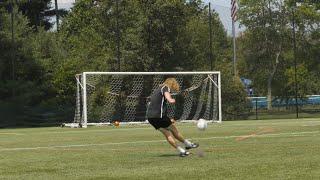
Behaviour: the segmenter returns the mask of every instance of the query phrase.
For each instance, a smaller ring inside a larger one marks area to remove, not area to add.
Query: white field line
[[[253,123],[248,122],[247,124],[243,123],[244,124],[234,124],[222,123],[221,127],[222,126],[249,126],[266,125],[277,125],[284,124],[288,125],[293,124],[304,124],[302,125],[309,123],[318,123],[316,124],[320,125],[320,120],[318,121],[295,121],[289,122],[291,121],[282,122],[284,121],[280,122],[268,122],[268,120],[263,120],[259,121],[259,119],[257,122]]]
[[[80,134],[86,133],[105,132],[122,131],[131,131],[144,129],[148,129],[152,130],[155,129],[150,126],[150,127],[140,128],[126,128],[120,129],[122,128],[116,129],[91,129],[91,131],[89,127],[89,129],[79,129],[75,130],[59,131],[46,132],[42,131],[36,132],[28,132],[29,134],[27,135],[36,134],[59,134],[76,133],[82,133]],[[1,134],[8,135],[25,135],[27,134],[17,133],[0,133],[1,136]]]
[[[118,145],[129,144],[148,143],[153,143],[164,142],[167,140],[151,140],[149,141],[139,141],[119,142],[110,143],[94,144],[83,144],[69,145],[49,146],[31,147],[11,148],[1,148],[0,151],[12,151],[31,150],[49,149],[60,148],[64,148],[83,147],[99,146]],[[320,131],[311,131],[309,132],[297,132],[287,133],[267,134],[256,135],[251,138],[263,137],[287,137],[306,136],[312,134],[316,134],[320,133]],[[198,138],[194,138],[198,140],[218,139],[228,139],[240,137],[243,137],[243,135],[238,135],[240,136],[224,136],[212,137]]]
[[[120,128],[108,129],[103,128],[99,129],[96,129],[90,130],[90,128],[88,129],[81,129],[81,128],[77,130],[64,131],[46,132],[39,132],[39,134],[52,134],[69,133],[82,133],[101,132],[118,131],[132,131],[144,129],[148,129],[153,130],[154,128],[150,126],[142,127],[136,128],[138,127],[127,128],[123,128],[123,130],[120,126]]]
[[[301,125],[304,127],[311,127],[320,126],[320,124],[312,124],[314,125],[311,124],[309,125]]]
[[[25,134],[17,133],[0,133],[0,135],[23,135]]]

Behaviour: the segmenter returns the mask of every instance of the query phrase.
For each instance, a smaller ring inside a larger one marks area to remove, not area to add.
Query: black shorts
[[[166,128],[170,126],[172,123],[169,117],[165,116],[162,118],[148,118],[149,123],[156,129],[162,128]]]

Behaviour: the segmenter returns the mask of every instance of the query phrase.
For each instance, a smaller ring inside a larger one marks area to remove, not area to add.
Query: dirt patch
[[[254,137],[259,135],[266,134],[270,133],[275,132],[275,129],[274,129],[270,127],[259,127],[259,130],[255,131],[256,132],[251,133],[248,135],[246,135],[238,137],[235,138],[236,141],[242,141],[247,139],[250,138]]]

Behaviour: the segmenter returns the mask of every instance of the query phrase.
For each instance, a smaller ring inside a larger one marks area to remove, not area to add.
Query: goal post
[[[152,92],[169,77],[175,77],[180,86],[180,92],[171,92],[176,101],[175,105],[167,104],[167,113],[169,117],[184,122],[197,120],[201,118],[209,120],[213,122],[222,122],[221,97],[221,75],[219,71],[207,71],[205,72],[85,72],[76,75],[77,90],[76,95],[76,106],[75,110],[74,123],[80,125],[85,128],[89,125],[97,125],[110,124],[116,120],[122,123],[134,124],[137,123],[145,123],[147,119],[146,114],[149,100]]]

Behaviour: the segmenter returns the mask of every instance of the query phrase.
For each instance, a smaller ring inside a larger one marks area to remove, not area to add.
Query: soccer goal
[[[221,103],[221,79],[220,72],[85,72],[76,76],[76,106],[74,120],[74,124],[79,124],[83,127],[90,125],[97,125],[110,124],[116,121],[125,124],[146,123],[146,112],[151,93],[169,77],[174,77],[180,85],[180,92],[172,92],[172,96],[177,100],[174,105],[168,104],[167,113],[169,117],[182,122],[188,122],[202,118],[214,122],[221,122],[222,118]]]

